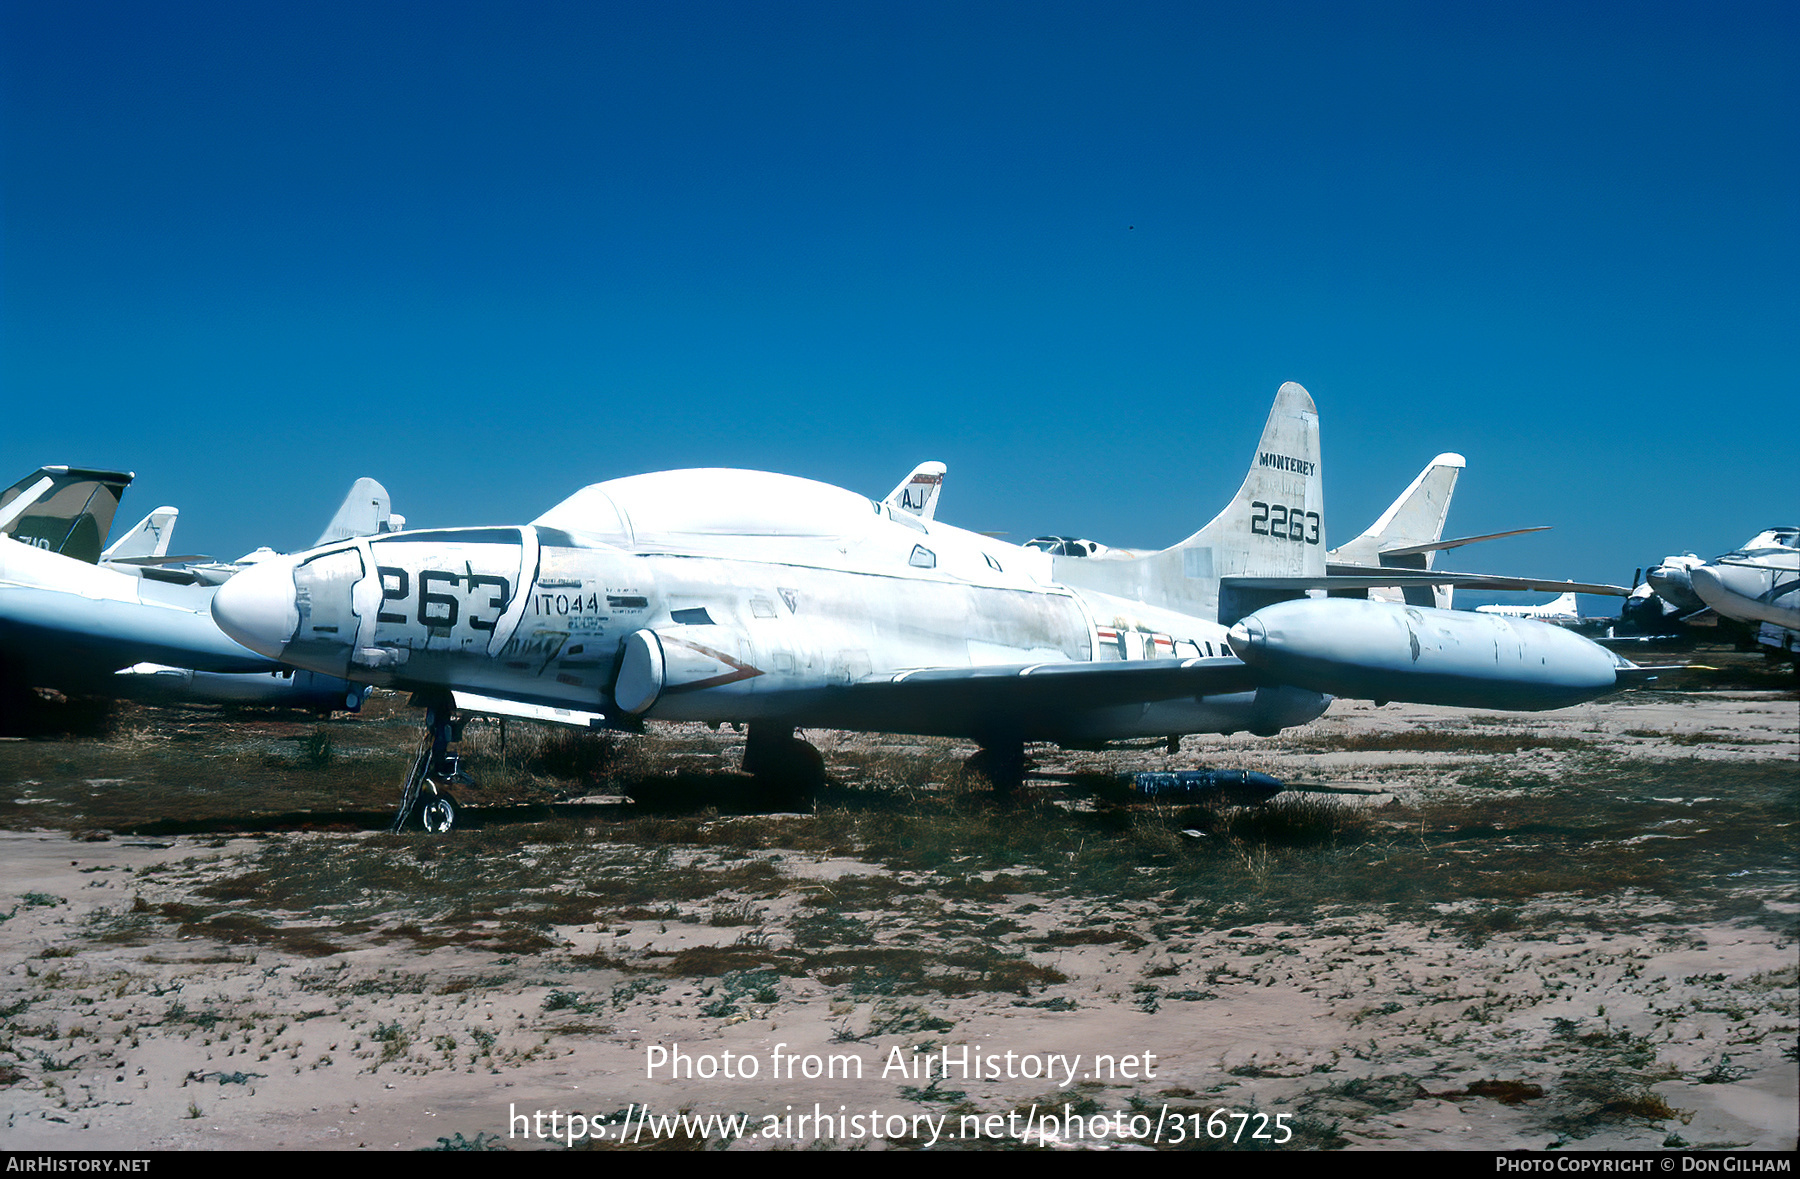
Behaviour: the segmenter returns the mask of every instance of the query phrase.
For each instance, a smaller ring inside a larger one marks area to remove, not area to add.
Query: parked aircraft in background
[[[60,466],[42,467],[0,493],[0,535],[17,543],[92,564],[100,560],[104,543],[125,488],[134,477],[132,473]]]
[[[168,550],[178,516],[178,509],[168,506],[156,508],[135,526],[102,552],[99,564],[115,567],[124,566],[120,571],[129,571],[132,564],[160,563],[168,558]]]
[[[1690,553],[1668,556],[1647,571],[1642,585],[1635,585],[1621,612],[1616,635],[1622,640],[1713,638],[1736,642],[1746,649],[1758,645],[1773,653],[1794,653],[1800,641],[1800,603],[1794,575],[1800,571],[1800,528],[1773,528],[1758,534],[1738,549],[1708,561]]]
[[[1380,569],[1421,572],[1432,570],[1437,553],[1485,541],[1547,530],[1547,525],[1444,540],[1442,534],[1459,475],[1467,463],[1461,454],[1446,453],[1436,456],[1374,523],[1360,536],[1327,554],[1327,572],[1344,575],[1371,575]],[[1454,587],[1450,583],[1427,586],[1380,587],[1369,590],[1366,596],[1373,600],[1452,609]]]
[[[357,536],[372,536],[401,531],[405,526],[405,516],[392,512],[389,493],[380,482],[365,476],[356,480],[313,547]],[[218,586],[247,567],[282,554],[265,546],[244,555],[233,562],[191,563],[182,569],[165,570],[162,575],[169,579],[189,578],[202,584]]]
[[[1756,642],[1763,647],[1790,654],[1800,649],[1800,528],[1776,528],[1759,534],[1737,550],[1690,569],[1691,586],[1703,602],[1721,617],[1755,631]]]
[[[1524,618],[1561,625],[1571,625],[1581,622],[1577,610],[1577,599],[1575,593],[1565,593],[1549,602],[1534,606],[1526,605],[1496,604],[1476,606],[1478,612],[1492,615],[1519,618]]]
[[[1706,604],[1695,591],[1691,579],[1691,571],[1706,562],[1692,553],[1668,556],[1645,572],[1645,584],[1679,615],[1687,615],[1706,610]]]
[[[1306,597],[1307,592],[1450,583],[1496,589],[1567,589],[1623,595],[1618,588],[1438,571],[1327,575],[1317,411],[1305,389],[1282,386],[1241,489],[1222,513],[1182,543],[1137,559],[1064,558],[896,512],[891,506],[810,480],[753,471],[699,470],[637,475],[586,487],[523,527],[424,530],[349,541],[258,564],[220,587],[213,612],[225,632],[262,654],[315,671],[414,691],[423,699],[432,742],[410,776],[401,822],[423,792],[439,827],[454,817],[443,779],[457,711],[566,710],[592,724],[637,729],[646,719],[746,722],[745,770],[760,777],[816,779],[822,762],[796,726],[945,735],[978,741],[982,767],[1002,791],[1021,780],[1026,741],[1090,744],[1123,738],[1246,730],[1265,735],[1318,717],[1332,695],[1519,709],[1555,708],[1593,698],[1632,680],[1634,666],[1580,637],[1539,623],[1373,601]]]
[[[131,473],[47,466],[0,495],[0,689],[18,699],[32,687],[159,701],[219,702],[327,710],[359,708],[369,688],[339,678],[287,667],[241,647],[221,633],[209,614],[213,587],[179,569],[163,568],[174,509],[159,509],[103,554],[99,549]],[[372,480],[360,480],[352,496],[367,499]],[[94,553],[85,561],[69,553]]]

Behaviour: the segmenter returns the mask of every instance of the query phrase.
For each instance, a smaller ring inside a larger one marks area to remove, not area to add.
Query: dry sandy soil
[[[1153,807],[1048,781],[1012,810],[953,787],[955,745],[814,734],[836,779],[871,783],[792,817],[598,803],[437,837],[332,829],[137,835],[72,840],[69,828],[0,831],[0,1146],[13,1150],[554,1148],[578,1113],[600,1148],[1002,1147],[1765,1148],[1797,1145],[1795,809],[1800,709],[1791,690],[1645,694],[1536,716],[1345,704],[1283,739],[1189,738],[1179,752],[1039,753],[1041,769],[1091,783],[1123,769],[1239,765],[1355,793],[1303,794],[1280,821],[1217,808]],[[0,748],[17,814],[42,815],[71,781],[93,794],[142,786],[89,774],[75,740]],[[661,738],[702,785],[733,785],[737,738],[696,729]],[[746,1114],[743,1131],[663,1119]],[[336,729],[340,772],[362,730]],[[949,1076],[918,1075],[932,1053],[950,1055]]]

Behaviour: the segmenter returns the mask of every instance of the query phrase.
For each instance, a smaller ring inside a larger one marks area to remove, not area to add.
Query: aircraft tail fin
[[[882,502],[897,511],[905,511],[928,521],[933,519],[947,468],[942,462],[928,461],[918,465]]]
[[[1364,533],[1328,554],[1329,560],[1335,563],[1422,569],[1431,568],[1434,551],[1400,555],[1393,550],[1436,544],[1440,539],[1459,475],[1467,462],[1460,454],[1446,453],[1436,456],[1408,487]]]
[[[1302,386],[1290,381],[1280,386],[1242,485],[1227,507],[1197,532],[1173,547],[1138,559],[1097,561],[1068,557],[1056,557],[1053,569],[1058,580],[1208,619],[1217,617],[1220,578],[1229,576],[1262,578],[1323,577],[1326,569],[1319,417],[1312,398]]]
[[[176,507],[164,506],[156,509],[101,553],[102,561],[136,558],[160,558],[167,555],[178,514]]]
[[[404,517],[392,514],[389,494],[382,484],[369,476],[357,479],[325,529],[314,543],[315,547],[359,536],[370,536],[399,530],[404,527]]]
[[[1467,462],[1460,454],[1446,453],[1436,456],[1375,522],[1361,535],[1327,554],[1328,565],[1430,570],[1442,532],[1458,477]],[[1387,601],[1399,597],[1413,605],[1451,609],[1451,587],[1410,586],[1399,592],[1370,593]]]
[[[0,493],[0,533],[15,540],[93,564],[97,562],[124,490],[134,478],[133,473],[46,465]]]

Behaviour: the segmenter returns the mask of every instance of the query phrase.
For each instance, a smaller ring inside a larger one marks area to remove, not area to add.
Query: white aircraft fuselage
[[[1406,571],[1327,578],[1317,412],[1304,388],[1282,386],[1240,492],[1213,521],[1178,545],[1136,558],[1104,561],[1054,556],[914,516],[851,492],[787,475],[711,469],[637,475],[584,488],[527,526],[411,532],[350,540],[257,565],[227,582],[213,602],[223,630],[256,651],[302,668],[418,692],[445,707],[452,695],[585,712],[628,727],[646,718],[967,736],[990,746],[1244,730],[1268,734],[1319,716],[1339,684],[1369,698],[1527,708],[1561,707],[1614,689],[1620,662],[1597,646],[1540,623],[1459,616],[1400,604],[1305,598],[1306,591],[1396,583]],[[1253,606],[1280,603],[1261,625]]]
[[[418,690],[447,687],[488,696],[653,720],[772,721],[813,726],[879,727],[980,738],[997,720],[960,706],[911,706],[898,716],[872,692],[865,709],[847,688],[924,669],[1226,658],[1226,628],[1214,622],[1059,583],[1047,554],[911,516],[853,493],[804,479],[751,471],[695,470],[642,475],[588,487],[526,527],[418,532],[355,540],[289,562],[269,561],[228,582],[217,614],[232,634],[247,633],[257,622],[237,604],[264,587],[277,616],[268,618],[284,662],[369,682]],[[1082,739],[1239,729],[1272,731],[1322,713],[1324,695],[1253,689],[1091,710],[1062,707],[1000,718],[1024,739]]]

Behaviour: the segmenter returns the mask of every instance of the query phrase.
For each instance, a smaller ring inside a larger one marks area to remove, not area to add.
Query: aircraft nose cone
[[[1237,657],[1248,662],[1266,646],[1266,633],[1261,622],[1253,617],[1242,619],[1229,629],[1228,636],[1232,651]]]
[[[299,626],[292,561],[270,560],[255,565],[235,575],[218,589],[212,604],[212,615],[219,627],[234,640],[257,653],[277,660]]]

